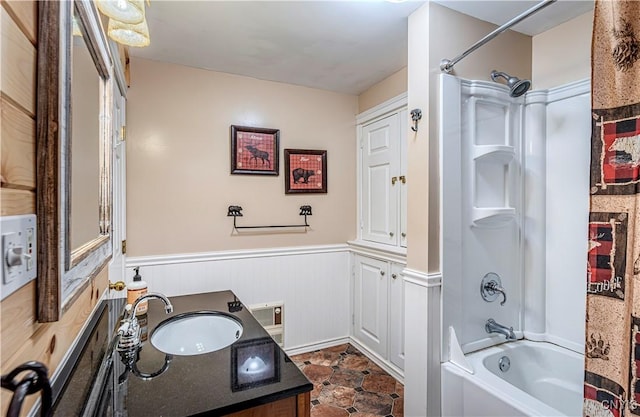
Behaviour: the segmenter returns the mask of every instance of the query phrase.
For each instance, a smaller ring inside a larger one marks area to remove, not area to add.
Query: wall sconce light
[[[102,13],[110,18],[124,23],[135,24],[141,23],[145,19],[144,0],[100,0],[96,2],[98,8]]]
[[[148,46],[150,43],[149,31],[146,19],[143,19],[141,23],[135,24],[124,23],[114,19],[110,19],[108,25],[108,36],[115,41],[121,44],[136,47],[141,47]]]

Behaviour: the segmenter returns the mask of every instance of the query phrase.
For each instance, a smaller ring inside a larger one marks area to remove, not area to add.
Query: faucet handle
[[[498,296],[498,294],[502,294],[503,298],[502,302],[499,304],[503,307],[507,300],[506,290],[502,286],[500,276],[494,272],[490,272],[485,275],[482,279],[480,289],[481,295],[484,300],[488,302],[492,302],[496,300]]]
[[[489,281],[491,282],[487,283],[486,288],[487,292],[500,293],[503,297],[503,301],[499,304],[502,306],[506,303],[507,299],[506,293],[503,287],[499,285],[496,281]]]

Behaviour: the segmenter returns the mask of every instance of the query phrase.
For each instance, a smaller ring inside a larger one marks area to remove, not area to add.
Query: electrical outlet
[[[3,299],[23,286],[37,276],[37,257],[36,242],[37,238],[36,227],[36,215],[21,215],[19,216],[8,216],[0,217],[1,251],[2,266],[0,270],[2,273],[0,292],[0,299]]]

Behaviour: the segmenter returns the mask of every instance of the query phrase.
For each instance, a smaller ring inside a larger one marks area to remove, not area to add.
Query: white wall
[[[590,60],[591,56],[591,36],[593,21],[593,10],[533,37],[532,48],[532,89],[539,90],[554,87],[578,80],[589,78],[591,74]]]
[[[227,251],[179,255],[133,257],[127,259],[127,282],[131,281],[134,266],[140,266],[140,273],[148,284],[149,291],[160,292],[170,297],[175,296],[231,289],[245,305],[283,301],[284,305],[285,348],[289,350],[334,341],[345,341],[349,334],[351,320],[350,315],[351,294],[350,290],[349,253],[346,245],[330,246],[304,247],[256,250]]]

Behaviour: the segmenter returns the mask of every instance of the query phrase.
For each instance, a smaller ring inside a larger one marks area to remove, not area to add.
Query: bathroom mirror
[[[111,175],[110,171],[111,149],[111,63],[107,44],[94,3],[88,0],[77,0],[66,2],[39,2],[39,11],[37,142],[37,177],[36,208],[38,223],[38,321],[43,322],[57,321],[97,273],[101,271],[111,257],[110,223],[111,219]]]

